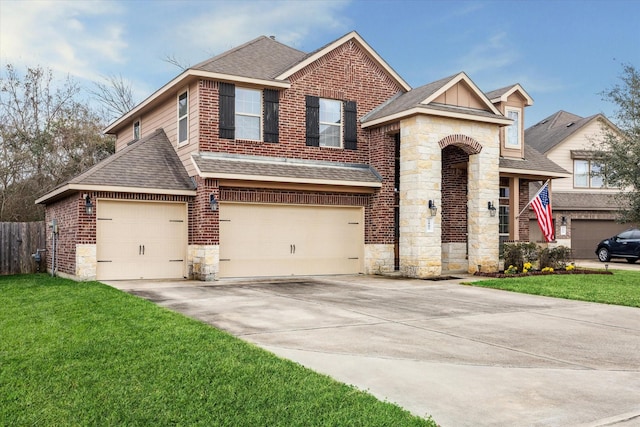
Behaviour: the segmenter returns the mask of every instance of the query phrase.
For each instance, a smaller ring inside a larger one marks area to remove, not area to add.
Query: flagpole
[[[549,183],[550,179],[548,179],[540,188],[533,198],[530,199],[530,200],[515,218],[519,218],[522,214],[529,206],[532,202],[538,196],[548,183]]]

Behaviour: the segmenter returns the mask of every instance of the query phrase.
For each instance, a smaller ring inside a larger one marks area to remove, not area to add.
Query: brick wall
[[[214,179],[204,179],[196,176],[197,190],[197,195],[190,204],[189,215],[189,245],[210,245],[219,244],[219,229],[218,225],[219,211],[212,211],[210,205],[210,195],[214,194],[216,200],[220,201],[220,191],[218,181]]]
[[[52,258],[53,256],[53,229],[49,226],[53,219],[57,220],[58,226],[58,234],[56,238],[55,267],[56,271],[72,275],[75,275],[76,243],[77,243],[79,215],[81,209],[84,216],[84,201],[77,192],[75,194],[59,200],[51,204],[46,206],[45,216],[46,228],[46,251],[47,264],[49,268],[53,268]]]
[[[395,135],[388,133],[386,127],[370,130],[369,140],[370,154],[370,163],[383,178],[381,189],[370,197],[370,201],[365,210],[365,244],[393,244],[395,240],[395,222],[394,218],[396,201],[395,182],[395,152],[396,148]]]
[[[466,167],[469,157],[469,155],[459,148],[455,146],[448,146],[443,149],[442,156],[442,243],[463,243],[467,241],[468,226],[467,219],[467,186],[468,176]]]
[[[200,150],[215,152],[342,162],[371,164],[383,176],[383,187],[373,196],[365,195],[365,243],[394,243],[394,136],[382,129],[369,132],[358,126],[358,141],[357,150],[306,146],[306,115],[305,96],[310,95],[333,99],[356,101],[358,119],[402,89],[386,75],[385,71],[372,61],[357,44],[349,41],[318,61],[290,76],[291,88],[280,91],[279,117],[279,143],[224,139],[219,137],[219,88],[217,82],[201,80],[199,84],[200,138]],[[192,218],[197,221],[203,220],[202,227],[190,234],[190,242],[198,244],[210,244],[219,242],[216,214],[201,212]],[[230,201],[229,197],[248,197],[246,189],[241,193],[222,190],[221,200]],[[283,192],[257,190],[249,197],[270,198],[269,194],[287,194]],[[335,195],[320,193],[318,204],[330,204]],[[208,204],[208,193],[217,191],[212,187],[204,190],[207,194],[197,198],[196,203]],[[303,201],[313,193],[298,193],[293,199]]]

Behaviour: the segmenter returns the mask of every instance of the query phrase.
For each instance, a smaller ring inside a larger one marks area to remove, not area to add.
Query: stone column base
[[[375,274],[390,273],[395,270],[395,265],[394,244],[365,244],[364,267],[364,274]]]
[[[188,276],[190,280],[211,281],[218,280],[219,268],[219,245],[188,245]]]
[[[76,264],[74,281],[75,280],[87,281],[96,279],[97,263],[97,244],[76,244]]]

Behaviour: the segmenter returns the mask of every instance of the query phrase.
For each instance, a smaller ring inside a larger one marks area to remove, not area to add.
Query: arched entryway
[[[456,134],[442,139],[439,143],[442,150],[441,163],[442,218],[441,222],[442,262],[442,274],[449,272],[463,272],[468,270],[468,168],[469,156],[480,152],[483,148],[477,141],[465,135]]]

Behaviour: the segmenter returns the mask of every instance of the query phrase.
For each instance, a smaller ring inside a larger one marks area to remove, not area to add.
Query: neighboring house
[[[598,242],[628,228],[628,224],[617,223],[619,207],[614,197],[621,189],[609,187],[603,174],[605,166],[598,160],[596,154],[605,129],[617,132],[616,126],[600,113],[585,118],[563,111],[559,111],[525,130],[525,136],[527,143],[542,153],[549,159],[567,170],[572,171],[572,178],[553,181],[552,206],[553,210],[557,243],[570,247],[574,258],[596,258],[595,252]],[[534,216],[531,220],[531,241],[543,240]],[[532,187],[531,191],[538,190]]]
[[[524,109],[533,101],[519,84],[485,94],[463,72],[413,90],[357,33],[352,32],[311,53],[302,52],[263,36],[187,69],[105,130],[117,137],[115,155],[36,200],[46,206],[46,223],[57,222],[56,234],[48,231],[48,254],[61,274],[81,279],[191,278],[205,281],[224,277],[399,272],[408,277],[431,277],[455,271],[494,271],[498,269],[499,235],[511,240],[528,240],[528,221],[516,216],[529,200],[529,182],[569,176],[565,170],[527,147],[524,140]]]

